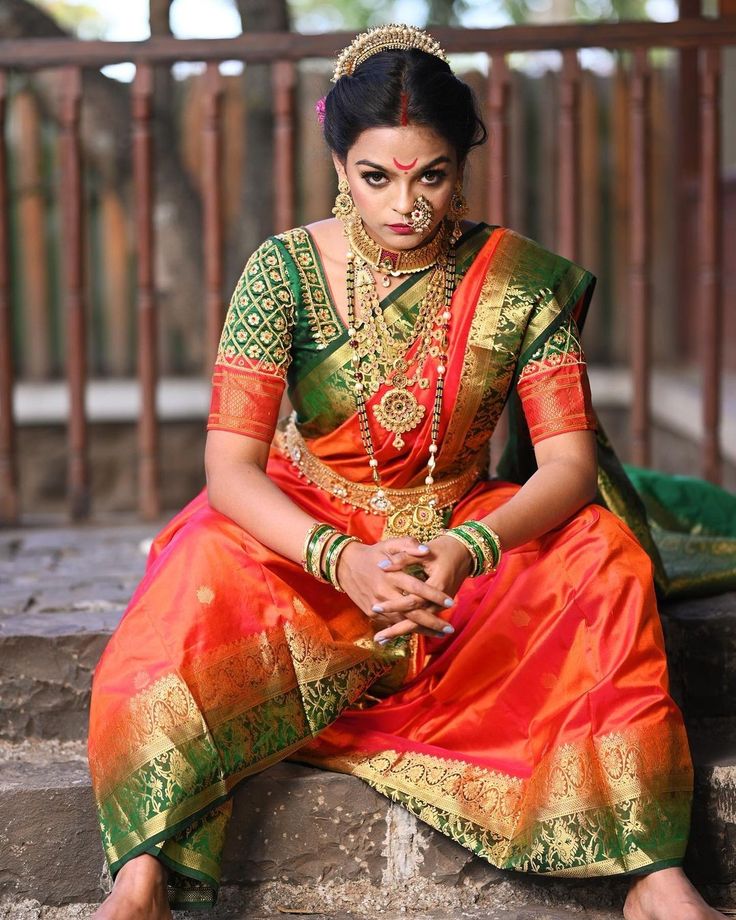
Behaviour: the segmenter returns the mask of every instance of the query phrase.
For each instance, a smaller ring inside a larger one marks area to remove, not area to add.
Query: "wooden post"
[[[133,153],[135,200],[136,205],[138,374],[141,400],[138,433],[139,512],[144,520],[154,519],[160,512],[160,501],[158,483],[158,433],[156,411],[157,353],[157,312],[153,273],[154,255],[153,206],[153,155],[152,146],[153,70],[151,65],[138,63],[133,86]]]
[[[699,299],[697,315],[702,317],[703,417],[704,423],[703,476],[714,484],[721,481],[720,418],[723,316],[722,297],[722,245],[720,91],[721,49],[717,48],[702,48],[700,55],[700,121],[699,236],[700,240],[699,261]]]
[[[294,178],[294,116],[293,93],[295,78],[295,67],[292,61],[278,60],[273,64],[274,121],[274,222],[277,233],[292,228],[294,221],[294,201],[295,197]]]
[[[45,229],[45,198],[42,183],[42,160],[43,156],[40,113],[37,98],[28,89],[14,96],[14,121],[17,125],[18,152],[17,163],[18,227],[21,243],[19,248],[24,327],[28,332],[23,335],[23,357],[21,362],[24,377],[40,380],[49,379],[53,367],[50,343],[48,262]]]
[[[14,367],[13,356],[13,334],[10,265],[10,196],[8,174],[7,150],[5,133],[7,101],[7,74],[0,70],[0,525],[18,524],[20,511],[13,409]]]
[[[510,93],[509,72],[504,53],[491,53],[491,64],[487,85],[487,99],[489,142],[488,220],[494,224],[505,226],[509,220],[509,184],[508,165],[509,135],[508,120]]]
[[[205,82],[203,129],[203,199],[205,282],[206,335],[205,370],[209,374],[215,359],[224,318],[224,306],[222,296],[223,274],[223,258],[222,171],[222,111],[223,87],[217,62],[209,62],[206,69]]]
[[[650,463],[651,419],[650,389],[651,333],[651,222],[648,175],[649,135],[650,79],[646,48],[636,48],[633,54],[629,98],[630,120],[629,225],[629,321],[631,333],[633,392],[631,415],[632,460],[636,465],[646,466]]]
[[[560,82],[560,100],[558,146],[557,240],[559,253],[572,260],[577,259],[579,231],[579,190],[578,186],[579,154],[578,122],[579,118],[579,85],[580,73],[577,53],[577,49],[566,49],[563,53],[563,64]]]
[[[68,426],[68,494],[71,518],[75,520],[87,517],[90,509],[90,480],[88,454],[88,433],[85,406],[85,393],[87,374],[86,348],[87,344],[84,275],[83,203],[80,134],[80,118],[82,83],[80,67],[67,67],[61,73],[60,140],[61,168],[61,210],[63,231],[61,235],[64,267],[64,296],[66,323],[67,378],[69,387],[70,411]]]

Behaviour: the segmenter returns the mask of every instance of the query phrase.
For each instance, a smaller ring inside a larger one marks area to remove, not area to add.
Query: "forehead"
[[[358,137],[348,153],[348,157],[353,161],[364,158],[390,166],[394,157],[401,162],[410,162],[417,158],[422,162],[428,162],[440,156],[447,156],[454,160],[454,153],[448,141],[427,127],[409,125],[398,127],[379,127],[366,129]]]

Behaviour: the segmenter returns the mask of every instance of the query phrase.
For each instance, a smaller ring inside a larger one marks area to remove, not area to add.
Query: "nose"
[[[412,194],[410,184],[407,182],[401,184],[398,198],[393,209],[398,213],[402,215],[409,215],[412,210],[414,202],[414,197]]]

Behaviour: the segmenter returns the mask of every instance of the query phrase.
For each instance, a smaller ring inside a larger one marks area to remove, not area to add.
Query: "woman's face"
[[[459,172],[456,154],[449,142],[427,127],[411,126],[370,128],[361,133],[349,151],[344,165],[333,153],[333,159],[339,178],[346,176],[357,209],[370,236],[379,244],[394,250],[414,249],[432,236],[447,213]],[[431,227],[421,232],[400,233],[398,227],[406,226],[415,201],[421,194],[430,202],[434,213]]]

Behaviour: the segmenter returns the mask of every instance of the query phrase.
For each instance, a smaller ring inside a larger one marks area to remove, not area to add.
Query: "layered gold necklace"
[[[380,513],[390,513],[392,509],[383,489],[375,455],[365,395],[373,395],[384,382],[389,388],[373,411],[378,423],[394,435],[393,445],[400,450],[405,444],[402,435],[416,427],[424,417],[425,409],[408,388],[418,384],[421,389],[429,388],[429,379],[420,375],[428,355],[437,360],[435,393],[432,407],[431,436],[425,481],[427,492],[426,501],[391,512],[384,536],[412,533],[419,539],[431,539],[441,531],[444,522],[430,490],[434,477],[447,358],[448,333],[456,274],[455,244],[460,232],[457,223],[451,232],[444,224],[428,246],[411,251],[413,258],[404,260],[404,270],[391,269],[390,274],[401,274],[433,268],[426,293],[419,307],[415,324],[405,339],[395,339],[385,321],[370,268],[377,268],[375,257],[368,263],[362,244],[355,248],[353,241],[356,235],[347,234],[350,244],[346,273],[348,322],[356,404],[362,439],[377,490],[370,504]],[[407,354],[418,339],[416,352],[410,362]],[[387,251],[374,244],[383,259]],[[359,317],[356,307],[359,300],[361,309]],[[402,252],[395,256],[410,255]]]

